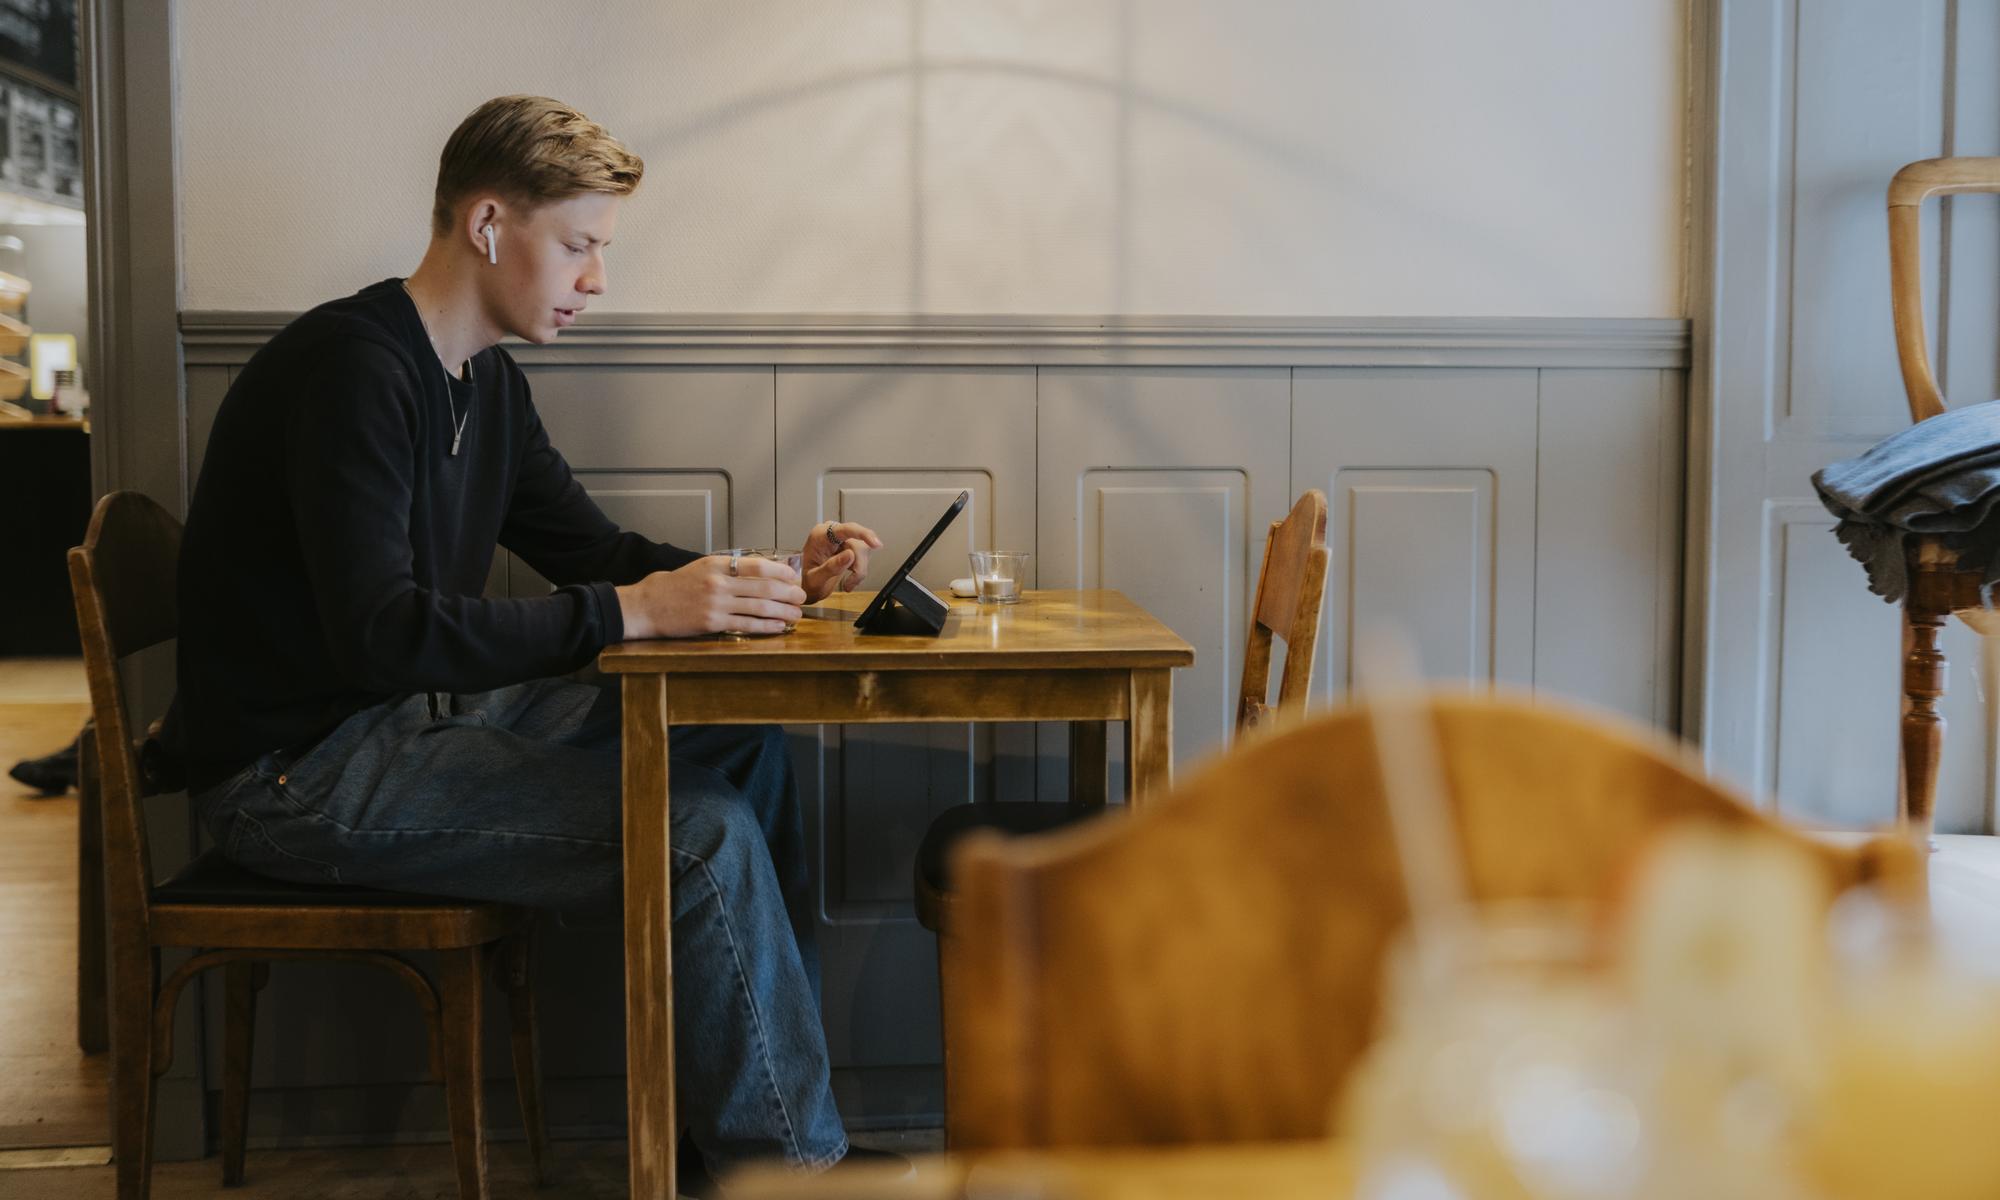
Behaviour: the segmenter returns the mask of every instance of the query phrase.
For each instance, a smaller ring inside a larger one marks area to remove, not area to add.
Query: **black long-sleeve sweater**
[[[469,380],[449,379],[400,280],[390,279],[301,315],[261,349],[237,376],[219,409],[190,508],[180,557],[177,737],[195,787],[218,781],[267,751],[307,748],[362,708],[411,692],[482,690],[574,670],[623,633],[614,586],[691,562],[696,554],[619,530],[588,497],[544,432],[523,374],[505,350],[492,347],[471,359]],[[511,599],[482,597],[496,546],[506,547],[559,587],[547,596]],[[452,456],[453,408],[464,423],[460,452]]]

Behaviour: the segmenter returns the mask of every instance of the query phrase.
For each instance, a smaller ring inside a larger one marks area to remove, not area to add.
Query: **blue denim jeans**
[[[229,859],[260,874],[302,882],[335,882],[566,910],[613,910],[622,896],[621,711],[619,688],[557,679],[473,694],[419,693],[356,713],[306,753],[269,755],[194,797],[205,823]],[[782,733],[769,727],[676,727],[670,741],[670,827],[677,1093],[692,1137],[712,1169],[773,1157],[810,1170],[839,1160],[848,1147],[830,1086],[828,1054],[818,1011],[818,979],[801,808]]]

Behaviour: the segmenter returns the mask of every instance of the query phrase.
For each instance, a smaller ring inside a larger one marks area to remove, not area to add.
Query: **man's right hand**
[[[673,571],[655,572],[635,584],[617,587],[626,639],[687,637],[720,632],[775,635],[799,620],[806,599],[796,573],[782,563],[745,556],[735,560],[736,574],[732,575],[729,555],[710,555]]]

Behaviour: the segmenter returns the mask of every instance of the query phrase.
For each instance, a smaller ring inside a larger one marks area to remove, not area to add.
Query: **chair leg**
[[[1108,796],[1108,723],[1101,721],[1071,721],[1070,726],[1070,805],[1075,808],[1103,809]]]
[[[1901,722],[1902,764],[1904,777],[1903,818],[1906,830],[1915,837],[1927,839],[1932,831],[1933,809],[1945,724],[1937,706],[1945,692],[1947,663],[1938,642],[1945,615],[1919,602],[1914,594],[1905,603],[1906,654],[1903,670],[1904,709]]]
[[[501,943],[505,987],[509,998],[512,1055],[524,1130],[530,1148],[536,1185],[541,1187],[547,1180],[548,1139],[542,1099],[537,1017],[532,980],[534,959],[532,932],[522,932]]]
[[[103,830],[100,803],[100,777],[94,726],[87,722],[79,739],[78,792],[78,961],[77,984],[78,1042],[85,1054],[101,1053],[109,1047],[109,1019],[107,1009],[105,899],[103,868]]]
[[[487,1200],[486,1139],[483,1106],[483,1069],[481,1050],[484,946],[442,952],[438,972],[447,1100],[452,1145],[461,1200]]]
[[[244,1181],[244,1165],[252,1055],[255,1025],[256,995],[268,978],[268,967],[260,962],[238,961],[225,966],[225,1007],[221,1131],[224,1187],[241,1186]]]
[[[118,1200],[145,1200],[149,1197],[155,1087],[152,1038],[156,979],[156,954],[147,948],[123,951],[111,964],[112,1141]]]

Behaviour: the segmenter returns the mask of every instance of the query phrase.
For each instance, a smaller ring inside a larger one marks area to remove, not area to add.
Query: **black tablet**
[[[890,605],[900,598],[898,592],[919,592],[933,603],[942,611],[944,603],[910,577],[911,573],[970,500],[970,491],[962,491],[891,577],[885,583],[853,624],[864,631],[879,630],[888,632]],[[938,625],[942,624],[940,611]]]

